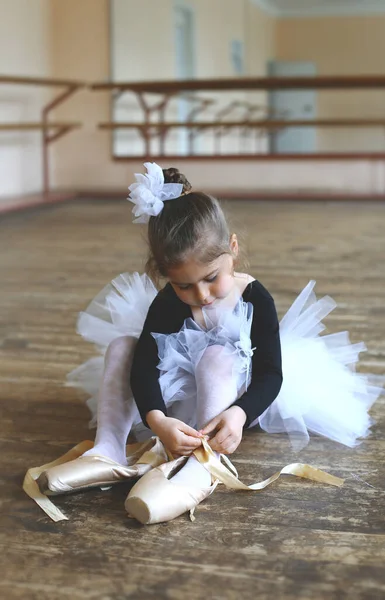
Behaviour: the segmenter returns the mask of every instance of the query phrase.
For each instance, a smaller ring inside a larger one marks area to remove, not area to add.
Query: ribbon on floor
[[[236,469],[225,455],[221,455],[221,459],[217,458],[206,439],[202,439],[202,446],[193,452],[199,461],[211,474],[215,483],[222,483],[227,487],[235,490],[260,491],[275,481],[282,475],[291,475],[339,487],[343,485],[344,480],[307,464],[297,463],[289,464],[264,481],[247,486],[239,480]],[[57,522],[68,519],[39,488],[36,481],[43,472],[58,465],[74,460],[93,447],[93,442],[87,440],[78,444],[62,456],[55,460],[39,467],[35,467],[28,470],[24,479],[23,488],[27,495],[35,501],[40,507],[53,521]],[[160,455],[149,450],[139,458],[142,449],[147,446],[148,442],[127,445],[127,456],[141,463],[151,464],[155,467],[159,465]],[[169,459],[173,458],[169,454]],[[190,518],[194,518],[192,513]]]
[[[259,491],[265,488],[275,481],[282,475],[287,474],[338,487],[343,486],[344,480],[338,477],[329,474],[319,469],[303,463],[294,463],[287,465],[264,481],[247,486],[239,480],[237,476],[231,471],[235,470],[231,462],[225,455],[221,455],[221,459],[226,463],[226,466],[217,458],[206,440],[202,438],[202,446],[195,450],[194,454],[199,461],[210,473],[214,479],[224,484],[228,488],[236,490]]]
[[[67,453],[55,460],[39,467],[30,468],[26,473],[23,484],[23,489],[27,495],[35,501],[40,507],[53,521],[57,522],[68,519],[51,501],[48,497],[41,492],[36,482],[41,473],[51,468],[75,459],[94,446],[92,441],[87,440],[80,443],[68,451]]]

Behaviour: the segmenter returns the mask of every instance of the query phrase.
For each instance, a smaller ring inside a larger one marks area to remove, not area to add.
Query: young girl
[[[187,179],[175,169],[162,170],[156,164],[146,163],[147,175],[137,175],[137,182],[130,187],[135,222],[148,222],[149,258],[146,272],[167,278],[169,283],[158,293],[147,275],[121,275],[101,292],[79,318],[78,329],[84,338],[97,344],[104,355],[104,372],[101,378],[103,356],[90,360],[71,375],[71,383],[84,388],[96,398],[98,386],[97,432],[94,446],[77,459],[44,471],[38,479],[40,490],[49,495],[98,486],[107,486],[131,477],[144,476],[132,489],[126,501],[127,511],[143,523],[168,520],[192,508],[214,490],[211,473],[197,458],[208,437],[214,463],[220,455],[232,454],[241,442],[244,429],[257,424],[268,433],[288,432],[296,450],[306,444],[309,430],[351,447],[368,434],[371,421],[367,412],[381,391],[366,376],[356,374],[352,368],[364,344],[351,345],[346,333],[318,337],[323,328],[322,320],[336,305],[329,297],[316,301],[312,281],[301,293],[279,325],[273,299],[261,283],[246,274],[235,272],[239,244],[235,234],[230,234],[223,212],[215,198],[193,190]],[[127,463],[126,444],[130,432],[140,440],[155,436],[131,448]],[[281,344],[284,376],[281,363]]]

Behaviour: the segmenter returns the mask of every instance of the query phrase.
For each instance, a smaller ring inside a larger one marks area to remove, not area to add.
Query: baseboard
[[[327,190],[320,191],[314,190],[291,190],[287,191],[273,190],[228,190],[213,189],[205,191],[220,199],[235,201],[239,200],[262,201],[385,201],[385,193],[375,194],[348,191],[344,193],[339,191]],[[128,191],[117,189],[94,189],[73,191],[59,190],[51,192],[47,195],[41,194],[30,194],[0,199],[0,214],[23,210],[78,199],[116,199],[126,200]]]

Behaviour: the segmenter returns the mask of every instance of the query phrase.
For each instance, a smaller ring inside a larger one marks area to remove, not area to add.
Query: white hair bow
[[[147,163],[143,164],[147,170],[147,174],[135,174],[136,182],[129,186],[130,193],[128,200],[135,205],[132,211],[135,217],[133,223],[148,223],[150,216],[157,216],[163,209],[164,205],[164,201],[177,198],[182,194],[183,188],[183,184],[177,183],[164,183],[164,176],[161,167],[155,163]]]

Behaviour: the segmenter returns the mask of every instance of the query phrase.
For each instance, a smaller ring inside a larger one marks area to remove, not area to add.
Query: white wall
[[[337,75],[360,75],[383,74],[385,70],[385,16],[381,15],[361,16],[343,16],[297,19],[281,19],[277,20],[276,56],[279,61],[309,61],[314,63],[318,76]],[[355,119],[376,118],[383,119],[385,114],[385,91],[381,90],[318,91],[317,96],[317,116],[321,119]],[[318,152],[385,152],[385,141],[383,129],[379,127],[371,128],[318,128]]]
[[[50,0],[0,0],[0,75],[51,76],[50,27]],[[42,186],[41,133],[32,132],[0,132],[0,196],[16,195],[40,191]],[[0,85],[0,123],[34,121],[40,120],[40,109],[52,93],[46,88],[23,86]]]

